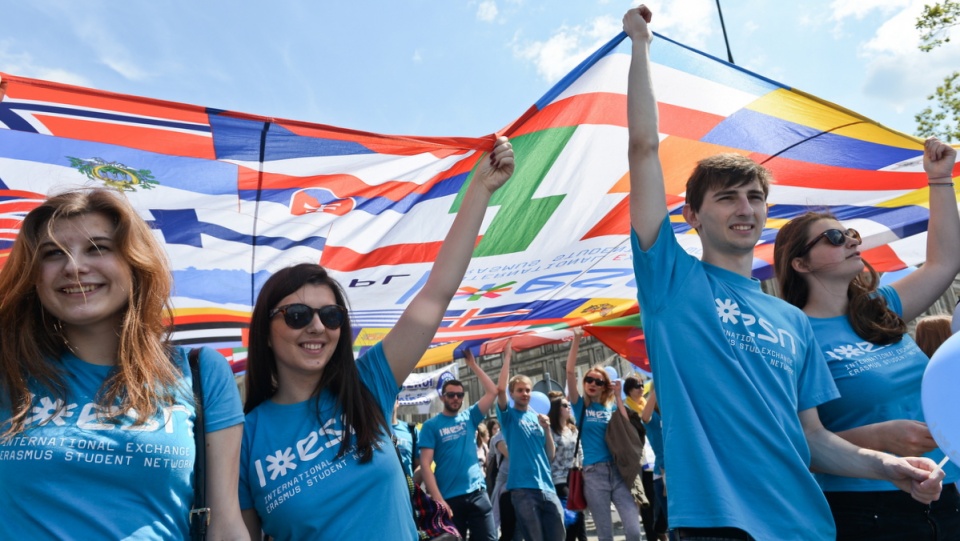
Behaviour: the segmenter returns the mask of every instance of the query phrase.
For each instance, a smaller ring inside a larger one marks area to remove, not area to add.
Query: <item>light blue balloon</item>
[[[545,393],[538,391],[532,391],[529,406],[534,411],[539,414],[548,415],[550,408],[550,401]]]
[[[610,379],[611,383],[612,382],[619,379],[619,376],[617,371],[614,367],[610,366],[605,366],[604,369],[608,375]]]
[[[925,370],[922,382],[921,399],[925,419],[931,434],[941,450],[955,463],[960,464],[960,417],[957,413],[960,409],[960,393],[956,393],[956,382],[960,380],[960,334],[955,334],[946,340],[935,352]]]

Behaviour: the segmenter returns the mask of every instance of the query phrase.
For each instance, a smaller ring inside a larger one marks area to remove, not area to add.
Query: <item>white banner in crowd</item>
[[[423,413],[427,412],[431,403],[438,398],[443,383],[451,379],[457,379],[458,368],[456,363],[451,363],[438,369],[424,373],[411,373],[404,382],[398,398],[399,406],[414,406]]]

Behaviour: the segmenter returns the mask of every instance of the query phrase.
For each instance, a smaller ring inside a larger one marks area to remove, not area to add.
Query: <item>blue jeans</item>
[[[470,541],[496,541],[496,529],[493,518],[492,505],[485,489],[480,489],[470,493],[453,497],[445,500],[453,512],[453,521],[462,538],[466,540],[469,529]]]
[[[517,526],[525,541],[557,541],[565,538],[565,529],[563,523],[563,511],[557,493],[534,489],[520,489],[511,489],[510,493],[517,519]]]
[[[640,541],[641,537],[639,510],[630,490],[626,485],[617,469],[608,462],[595,463],[583,467],[584,487],[584,494],[595,525],[599,541],[613,541],[613,527],[610,507],[611,503],[615,506],[623,524],[626,541]]]

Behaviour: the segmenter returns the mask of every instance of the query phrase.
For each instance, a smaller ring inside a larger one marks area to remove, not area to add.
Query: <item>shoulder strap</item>
[[[204,539],[210,520],[210,510],[207,506],[205,470],[206,462],[205,429],[204,406],[199,356],[201,348],[191,348],[188,357],[192,378],[196,412],[194,429],[195,451],[194,484],[194,503],[189,515],[189,520],[193,539]],[[194,515],[198,515],[196,527],[193,523]]]
[[[418,437],[415,423],[407,423],[409,432],[411,433],[412,441],[412,448],[411,452],[412,456],[412,460],[417,457],[418,445]]]
[[[577,430],[578,434],[574,449],[574,461],[576,464],[576,458],[581,452],[580,446],[580,442],[582,434],[582,429],[584,422],[585,417],[586,403],[585,398],[581,395],[580,400],[582,405],[581,414],[580,418],[578,422],[578,428]]]

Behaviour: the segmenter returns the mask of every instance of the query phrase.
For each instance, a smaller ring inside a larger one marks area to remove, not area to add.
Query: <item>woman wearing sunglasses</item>
[[[187,348],[175,347],[169,341],[171,274],[163,248],[154,233],[121,193],[104,189],[78,189],[54,195],[26,215],[0,277],[0,482],[0,539],[190,539],[191,523],[198,524],[190,512],[194,496],[195,429],[204,429],[207,452],[204,467],[210,539],[247,539],[235,493],[243,418],[239,394],[228,362],[214,350],[202,348],[199,358],[205,426],[196,428],[197,414]]]
[[[774,250],[776,274],[783,298],[809,315],[814,332],[842,396],[817,408],[824,427],[859,446],[906,456],[926,456],[937,462],[943,457],[925,424],[920,399],[920,384],[928,359],[907,332],[906,323],[923,313],[950,287],[960,268],[960,221],[952,176],[957,151],[932,137],[925,142],[923,165],[928,177],[930,206],[926,262],[916,271],[889,286],[878,287],[878,273],[861,258],[861,238],[857,231],[842,226],[831,214],[809,213],[790,221],[779,231]],[[946,467],[941,498],[928,506],[916,501],[889,482],[817,474],[832,509],[839,539],[960,539],[960,505],[956,485],[960,469],[950,462]]]
[[[346,299],[341,286],[319,265],[303,264],[281,270],[266,281],[258,297],[251,321],[247,379],[246,418],[240,464],[240,508],[251,537],[259,540],[261,529],[276,540],[361,539],[418,540],[408,488],[390,437],[389,417],[400,387],[428,347],[467,269],[490,196],[508,180],[515,167],[511,145],[503,136],[496,141],[492,152],[481,159],[428,279],[383,340],[358,359],[353,359],[353,341]]]
[[[608,373],[600,366],[591,367],[583,377],[583,400],[576,386],[576,361],[583,329],[576,328],[566,366],[568,399],[578,423],[582,428],[580,435],[583,457],[584,494],[600,541],[613,541],[611,502],[615,506],[622,522],[626,541],[637,541],[641,539],[639,511],[630,490],[620,474],[605,440],[607,426],[612,415],[619,414],[627,419],[627,412],[621,398],[621,381],[611,382]]]

